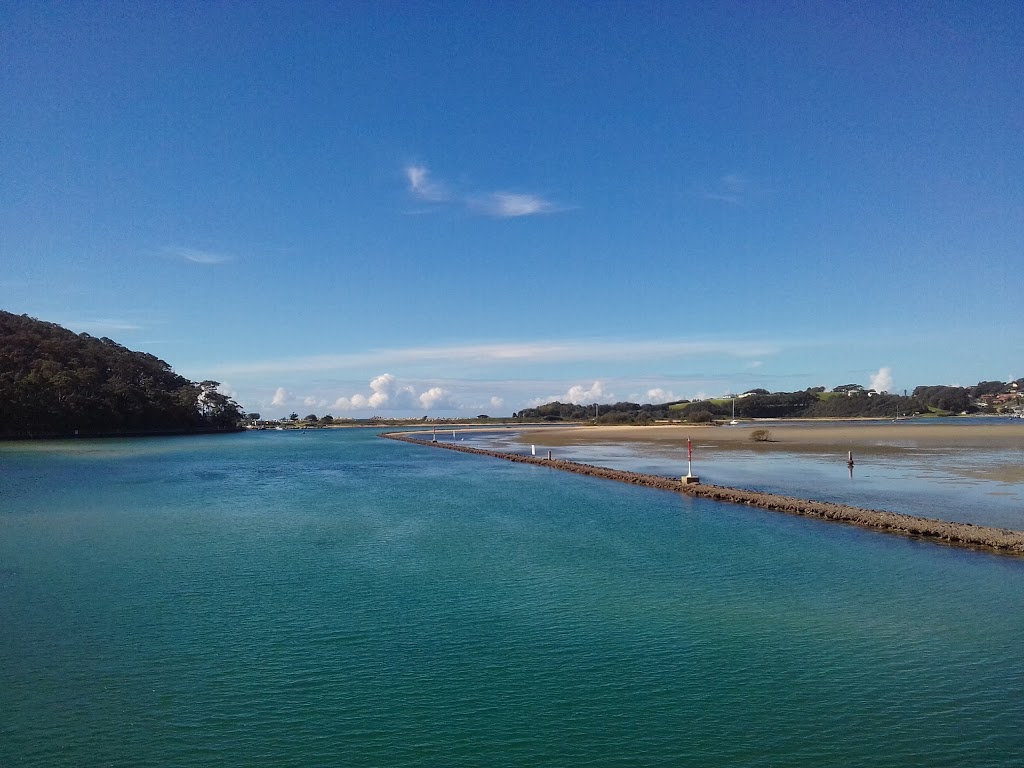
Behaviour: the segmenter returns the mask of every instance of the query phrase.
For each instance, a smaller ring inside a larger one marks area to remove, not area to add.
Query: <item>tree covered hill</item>
[[[826,393],[825,387],[814,387],[803,391],[772,393],[759,388],[733,397],[695,401],[679,401],[661,404],[641,404],[626,402],[598,406],[554,402],[521,411],[516,416],[524,420],[569,421],[595,421],[600,424],[642,424],[662,420],[681,420],[700,423],[718,420],[767,418],[886,418],[905,417],[917,414],[993,413],[1020,408],[1024,401],[1024,378],[1012,382],[986,381],[972,387],[934,386],[917,387],[911,396],[875,392],[855,384],[841,385]]]
[[[0,311],[0,438],[103,434],[234,430],[242,416],[237,403],[217,391],[218,382],[206,381],[197,384],[173,372],[166,362],[146,353],[132,351],[107,338],[97,338],[85,333],[77,334],[58,325]]]

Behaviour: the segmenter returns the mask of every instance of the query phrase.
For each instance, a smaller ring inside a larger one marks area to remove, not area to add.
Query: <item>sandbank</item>
[[[966,448],[1015,449],[1024,450],[1024,420],[1007,420],[989,424],[930,423],[911,421],[886,424],[875,422],[743,422],[737,426],[719,425],[589,426],[543,428],[542,432],[525,430],[519,441],[553,446],[584,445],[591,442],[645,442],[658,445],[685,446],[689,437],[693,443],[726,449],[735,448],[766,450],[819,450],[833,452],[857,451],[878,452],[902,448],[947,448],[957,450]],[[756,430],[767,430],[771,438],[765,442],[753,442],[751,435]]]
[[[945,421],[912,421],[889,423],[857,421],[838,422],[754,421],[733,426],[723,425],[584,426],[525,431],[518,438],[519,442],[541,444],[545,447],[583,446],[598,443],[627,443],[636,450],[653,454],[685,450],[688,437],[697,452],[753,451],[759,453],[798,453],[831,456],[841,462],[851,451],[855,457],[898,457],[915,455],[976,457],[984,452],[991,452],[989,462],[983,466],[966,461],[950,470],[961,476],[1007,483],[1024,483],[1024,461],[1013,458],[1013,452],[1024,452],[1024,420],[999,419],[988,423]],[[753,441],[752,434],[757,429],[769,431],[770,440],[762,442]]]

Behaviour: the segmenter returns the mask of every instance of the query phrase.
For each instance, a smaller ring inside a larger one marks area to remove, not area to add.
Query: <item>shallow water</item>
[[[1024,754],[1024,562],[531,467],[378,439],[363,429],[194,437],[4,445],[0,451],[0,737],[4,766],[158,765],[279,766],[576,765],[1011,766]]]
[[[812,499],[841,502],[863,507],[948,520],[1024,530],[1024,482],[1001,479],[993,468],[1024,465],[1024,451],[1017,449],[966,450],[915,448],[883,453],[858,455],[852,474],[846,463],[846,454],[817,453],[802,447],[791,452],[774,448],[769,452],[731,447],[723,449],[696,439],[693,443],[693,472],[707,483]],[[687,474],[686,449],[656,443],[596,442],[553,448],[553,456],[596,465],[660,475],[677,476]],[[531,449],[510,432],[465,433],[469,445],[526,454]],[[537,456],[547,456],[542,432],[535,436]]]

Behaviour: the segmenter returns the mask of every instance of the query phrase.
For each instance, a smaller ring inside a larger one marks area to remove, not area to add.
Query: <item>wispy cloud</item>
[[[409,165],[405,169],[409,193],[414,197],[420,200],[430,202],[443,202],[450,199],[450,194],[445,184],[432,181],[427,167],[417,165]]]
[[[193,263],[209,265],[221,264],[232,260],[233,257],[223,254],[183,247],[172,246],[165,249],[165,252],[175,257],[180,258]]]
[[[470,207],[486,215],[501,218],[513,218],[554,212],[559,209],[553,204],[536,195],[501,192],[496,192],[474,198],[469,201]]]
[[[704,199],[722,202],[730,205],[739,206],[746,204],[757,191],[757,187],[752,181],[737,174],[728,174],[721,177],[713,184],[698,191],[698,195]]]
[[[61,323],[66,327],[79,332],[96,333],[119,332],[128,332],[142,330],[143,326],[130,321],[114,318],[97,318],[88,320],[72,320]]]
[[[280,373],[337,371],[377,366],[391,368],[403,365],[426,363],[437,365],[470,363],[480,367],[510,364],[523,365],[555,362],[560,363],[614,361],[653,361],[716,355],[739,358],[771,356],[779,351],[779,345],[769,342],[741,340],[656,340],[638,341],[616,340],[563,340],[404,348],[367,351],[363,353],[327,355],[242,362],[220,366],[216,370],[217,375],[231,376]]]
[[[503,191],[473,191],[458,193],[454,192],[449,184],[434,179],[428,168],[422,165],[415,164],[406,166],[404,170],[408,185],[408,193],[417,200],[437,204],[447,203],[462,207],[476,214],[498,218],[512,218],[553,213],[563,209],[537,194]]]

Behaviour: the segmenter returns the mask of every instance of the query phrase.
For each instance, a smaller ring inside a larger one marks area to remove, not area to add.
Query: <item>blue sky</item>
[[[156,354],[192,380],[215,378],[250,411],[348,416],[506,414],[546,400],[658,402],[763,387],[779,391],[861,382],[900,391],[922,384],[969,384],[1024,375],[1024,141],[1024,4],[928,3],[453,3],[7,3],[0,16],[0,306]]]

